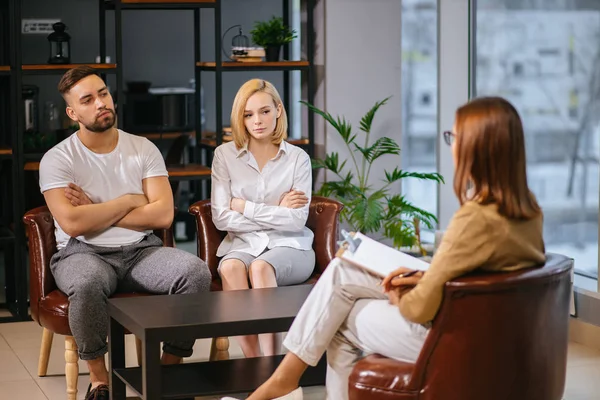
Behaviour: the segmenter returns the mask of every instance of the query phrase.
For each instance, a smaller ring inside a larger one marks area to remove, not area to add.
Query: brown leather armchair
[[[549,254],[545,266],[507,273],[475,273],[452,281],[446,284],[442,306],[434,321],[419,357],[415,364],[396,361],[379,355],[371,355],[357,362],[349,379],[349,399],[354,400],[414,399],[423,400],[561,400],[565,385],[571,286],[570,277],[573,261],[565,256]]]
[[[306,226],[314,232],[313,248],[316,256],[316,266],[312,275],[306,283],[314,283],[335,256],[339,226],[339,215],[344,206],[335,200],[319,196],[312,196],[308,218]],[[211,291],[217,291],[222,290],[222,283],[217,271],[219,259],[216,255],[218,247],[225,236],[226,232],[219,231],[214,225],[211,214],[211,205],[210,200],[201,200],[190,206],[189,211],[196,219],[198,236],[197,241],[198,256],[207,263],[212,275]],[[225,359],[229,357],[228,353],[229,343],[227,338],[214,338],[211,348],[211,359]]]
[[[46,376],[53,335],[56,333],[65,336],[65,372],[67,384],[67,400],[75,400],[77,395],[78,363],[77,346],[70,330],[68,318],[68,308],[69,304],[67,296],[58,289],[50,269],[50,260],[56,249],[53,218],[48,208],[44,206],[28,211],[23,218],[26,226],[26,232],[29,239],[30,300],[31,316],[36,321],[44,328],[38,366],[38,376]],[[155,230],[155,234],[162,239],[165,246],[175,247],[172,230]],[[113,297],[149,295],[141,293],[120,293]],[[140,352],[139,341],[136,340],[139,362]]]

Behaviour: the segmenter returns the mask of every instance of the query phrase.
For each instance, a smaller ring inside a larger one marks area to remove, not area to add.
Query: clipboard
[[[429,263],[395,249],[377,241],[359,232],[351,234],[342,229],[342,235],[345,239],[340,243],[340,247],[335,256],[353,265],[367,270],[371,273],[384,278],[399,267],[405,267],[411,269],[424,271],[428,269]]]

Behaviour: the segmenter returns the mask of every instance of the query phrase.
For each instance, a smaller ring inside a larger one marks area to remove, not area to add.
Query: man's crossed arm
[[[144,194],[128,194],[103,203],[94,204],[80,187],[71,183],[68,188],[60,188],[48,190],[44,194],[47,205],[60,226],[69,236],[74,237],[100,232],[112,226],[116,226],[139,231],[171,227],[174,215],[174,207],[172,191],[167,177],[152,177],[142,180],[142,187]]]

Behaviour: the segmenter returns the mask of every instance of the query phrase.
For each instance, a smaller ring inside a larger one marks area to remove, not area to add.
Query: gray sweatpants
[[[66,247],[58,251],[51,259],[50,267],[58,288],[69,297],[69,324],[79,350],[79,355],[82,360],[92,360],[102,356],[107,352],[108,323],[107,302],[108,297],[117,292],[145,292],[155,294],[170,294],[193,293],[210,290],[211,272],[202,260],[190,253],[177,249],[163,246],[161,239],[151,234],[136,244],[120,247],[103,247],[86,244],[72,237]],[[194,341],[164,343],[163,351],[181,357],[190,357]]]

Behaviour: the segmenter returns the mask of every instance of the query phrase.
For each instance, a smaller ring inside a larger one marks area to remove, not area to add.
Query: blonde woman
[[[218,248],[217,256],[222,257],[218,270],[225,291],[293,285],[306,281],[312,273],[315,265],[315,256],[312,246],[314,234],[305,226],[308,216],[312,182],[311,160],[305,151],[286,142],[287,134],[287,116],[280,97],[274,86],[265,80],[253,79],[241,86],[234,100],[231,116],[233,141],[219,146],[215,151],[212,167],[212,193],[211,198],[213,222],[219,230],[229,232]],[[238,337],[241,349],[247,358],[263,355],[277,354],[279,346],[276,333]]]
[[[353,366],[363,355],[376,353],[405,362],[415,362],[427,337],[430,322],[434,319],[440,307],[445,283],[474,270],[509,271],[543,264],[545,260],[541,210],[527,185],[524,137],[521,120],[513,106],[501,97],[474,99],[457,110],[454,130],[444,132],[444,138],[451,147],[456,169],[454,188],[461,205],[450,223],[429,269],[406,277],[398,277],[411,271],[400,267],[381,282],[373,276],[338,259],[333,260],[319,279],[297,316],[283,344],[289,351],[273,375],[250,396],[248,400],[284,399],[302,400],[302,389],[298,387],[299,380],[308,365],[315,365],[326,351],[327,355],[327,398],[331,400],[348,399],[348,378]]]

